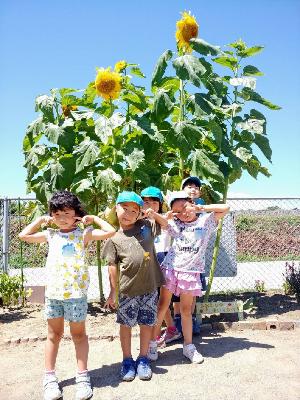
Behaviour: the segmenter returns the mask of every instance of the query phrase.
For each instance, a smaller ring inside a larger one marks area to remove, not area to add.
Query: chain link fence
[[[255,290],[262,284],[267,289],[281,289],[284,282],[284,274],[286,262],[300,260],[300,198],[245,198],[237,199],[232,198],[228,199],[231,211],[224,219],[220,247],[214,281],[212,287],[212,292]],[[12,275],[20,275],[20,268],[24,269],[25,284],[29,286],[42,286],[46,284],[46,279],[44,266],[47,253],[47,245],[26,244],[18,239],[18,234],[29,221],[30,212],[34,204],[34,199],[6,199],[0,199],[0,212],[1,248],[0,252],[2,270],[7,271]],[[95,243],[89,248],[88,261],[90,266],[91,280],[88,296],[91,300],[99,298],[99,287]],[[215,236],[211,236],[206,255],[206,274],[208,277],[210,268]],[[107,269],[104,265],[102,269],[102,276],[104,295],[108,295],[109,287]]]

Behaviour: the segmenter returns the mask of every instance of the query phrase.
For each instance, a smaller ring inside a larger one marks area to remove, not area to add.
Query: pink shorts
[[[192,295],[193,296],[202,296],[202,288],[200,280],[200,273],[189,272],[175,271],[171,269],[162,269],[163,274],[167,283],[163,286],[175,295],[178,296],[183,293]]]

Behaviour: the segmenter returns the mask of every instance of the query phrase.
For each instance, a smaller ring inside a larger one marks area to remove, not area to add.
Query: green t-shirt
[[[120,294],[132,297],[153,292],[165,282],[158,262],[156,256],[154,244],[154,240],[155,236],[160,234],[160,226],[154,222],[147,219],[137,220],[133,228],[123,231],[119,231],[111,238],[106,241],[102,253],[103,256],[109,264],[119,265],[120,273]]]

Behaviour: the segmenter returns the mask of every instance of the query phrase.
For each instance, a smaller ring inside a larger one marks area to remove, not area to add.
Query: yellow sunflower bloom
[[[98,73],[95,80],[95,86],[97,94],[102,97],[106,100],[111,100],[116,99],[119,97],[121,89],[121,81],[122,77],[119,73],[110,71],[110,68],[104,69],[103,68],[98,70]]]
[[[63,116],[64,115],[66,117],[70,116],[71,111],[75,111],[79,108],[75,105],[62,105]]]
[[[177,28],[175,36],[177,41],[178,48],[183,51],[187,53],[191,53],[192,52],[192,48],[190,45],[190,39],[195,38],[198,36],[198,30],[199,26],[194,16],[187,12],[183,12],[182,15],[182,19],[178,21],[177,22],[176,24]]]
[[[120,60],[122,61],[118,61],[115,65],[115,68],[114,68],[117,73],[118,71],[118,73],[123,71],[126,67],[127,66],[127,62],[124,60]]]
[[[69,299],[71,295],[71,293],[69,292],[65,292],[63,295],[64,299]]]

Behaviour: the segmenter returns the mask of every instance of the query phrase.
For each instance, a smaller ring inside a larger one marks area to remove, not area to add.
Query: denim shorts
[[[46,319],[52,319],[62,317],[67,321],[74,322],[80,322],[86,320],[88,306],[86,297],[81,298],[76,298],[64,300],[50,299],[46,298],[45,303],[45,310],[44,314]]]
[[[151,326],[155,325],[157,317],[157,312],[158,294],[156,290],[153,293],[147,294],[132,297],[124,296],[119,296],[119,307],[117,313],[117,323],[131,327],[137,325],[144,325]]]

